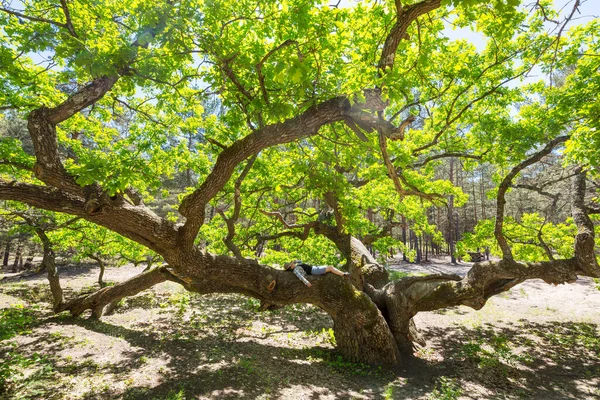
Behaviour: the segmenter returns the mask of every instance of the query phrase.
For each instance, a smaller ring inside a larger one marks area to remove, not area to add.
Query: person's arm
[[[300,267],[295,267],[297,268],[294,268],[293,272],[299,280],[301,280],[305,285],[309,287],[312,286],[310,282],[304,277],[300,271]]]

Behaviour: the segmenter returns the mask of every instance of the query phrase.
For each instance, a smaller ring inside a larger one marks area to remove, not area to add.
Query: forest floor
[[[592,279],[582,279],[571,285],[552,286],[539,281],[530,281],[491,299],[481,311],[460,306],[436,312],[418,314],[415,320],[427,341],[412,364],[394,372],[345,361],[335,352],[331,318],[317,308],[304,305],[289,306],[274,312],[256,312],[258,301],[235,295],[201,296],[187,293],[175,284],[165,283],[123,302],[114,315],[104,317],[99,321],[51,314],[46,278],[42,275],[0,283],[0,398],[15,399],[321,399],[508,399],[516,398],[571,399],[600,399],[600,292]],[[61,269],[61,279],[67,297],[97,288],[97,268],[85,265]],[[467,262],[455,267],[444,260],[418,265],[395,262],[390,269],[411,274],[450,272],[464,274],[471,265]],[[106,280],[118,282],[140,272],[131,266],[106,270]]]

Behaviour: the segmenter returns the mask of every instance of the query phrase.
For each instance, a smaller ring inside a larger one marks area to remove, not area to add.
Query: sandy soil
[[[34,308],[30,331],[0,342],[0,362],[22,357],[25,361],[11,371],[6,392],[0,398],[63,399],[218,399],[226,398],[271,399],[474,399],[489,398],[600,399],[600,344],[599,325],[600,293],[592,280],[582,279],[571,285],[552,286],[539,281],[530,281],[494,298],[480,311],[459,307],[417,315],[415,321],[427,340],[427,346],[418,350],[416,361],[394,372],[346,362],[334,351],[331,318],[315,307],[298,305],[270,313],[256,313],[257,302],[237,295],[198,296],[186,293],[174,283],[165,283],[126,301],[115,314],[98,321],[51,314],[47,303],[48,293],[44,276],[32,276],[0,283],[0,309],[10,310],[20,303]],[[94,289],[98,270],[92,266],[63,268],[61,275],[67,296]],[[470,266],[467,262],[455,267],[443,259],[433,263],[418,265],[395,262],[390,269],[413,273],[450,272],[464,274]],[[105,280],[118,282],[141,271],[128,266],[107,270]]]

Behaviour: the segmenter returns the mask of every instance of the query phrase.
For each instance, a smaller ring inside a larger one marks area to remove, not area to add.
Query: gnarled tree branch
[[[378,66],[382,70],[393,67],[396,51],[401,40],[407,38],[407,30],[411,23],[420,16],[436,9],[441,6],[441,0],[426,0],[404,7],[397,7],[397,11],[396,22],[386,38]]]
[[[504,212],[506,201],[504,196],[511,185],[513,180],[519,172],[531,165],[539,161],[545,156],[551,153],[558,144],[563,143],[570,137],[568,136],[560,136],[547,143],[546,146],[532,155],[528,158],[512,168],[505,178],[503,179],[498,188],[497,199],[497,207],[494,234],[503,254],[503,258],[506,260],[512,260],[513,258],[512,252],[503,234]]]
[[[290,142],[316,134],[318,130],[322,125],[341,120],[350,109],[350,103],[346,98],[338,97],[313,106],[300,115],[284,122],[266,126],[251,133],[242,139],[235,142],[220,153],[212,170],[200,187],[191,194],[185,197],[180,206],[179,211],[187,219],[181,231],[183,245],[188,248],[192,246],[198,231],[204,220],[204,209],[206,205],[224,186],[231,176],[236,166],[245,159],[265,148]]]
[[[258,153],[250,158],[242,172],[235,183],[234,192],[234,208],[232,216],[228,218],[222,209],[218,209],[218,211],[226,223],[228,231],[227,236],[222,240],[233,253],[237,259],[241,260],[244,258],[238,246],[232,241],[235,236],[235,225],[240,216],[242,202],[241,197],[241,184],[251,169],[258,155]]]

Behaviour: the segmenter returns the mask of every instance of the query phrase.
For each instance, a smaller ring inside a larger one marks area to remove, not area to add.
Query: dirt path
[[[237,398],[260,399],[420,399],[489,398],[600,399],[600,352],[599,325],[600,293],[591,280],[581,280],[574,284],[555,287],[536,281],[527,282],[502,295],[495,297],[480,311],[459,307],[432,313],[420,313],[415,319],[427,340],[427,346],[419,350],[414,364],[394,372],[346,362],[335,352],[330,317],[312,306],[294,306],[272,313],[256,313],[257,301],[234,295],[198,296],[184,292],[174,283],[165,283],[126,301],[114,315],[95,321],[63,315],[52,316],[45,301],[48,295],[44,276],[36,276],[21,281],[0,284],[0,304],[4,321],[0,326],[6,328],[5,322],[31,318],[26,327],[29,333],[16,335],[0,342],[0,378],[5,364],[10,364],[10,377],[4,398],[57,399],[209,399]],[[97,269],[91,265],[62,271],[63,285],[69,292],[92,289],[97,277]],[[392,269],[413,273],[450,272],[464,274],[470,265],[453,266],[442,259],[435,263],[422,265],[394,264]],[[107,270],[106,281],[121,281],[141,271],[128,266]],[[30,314],[14,304],[26,304],[36,309]]]

